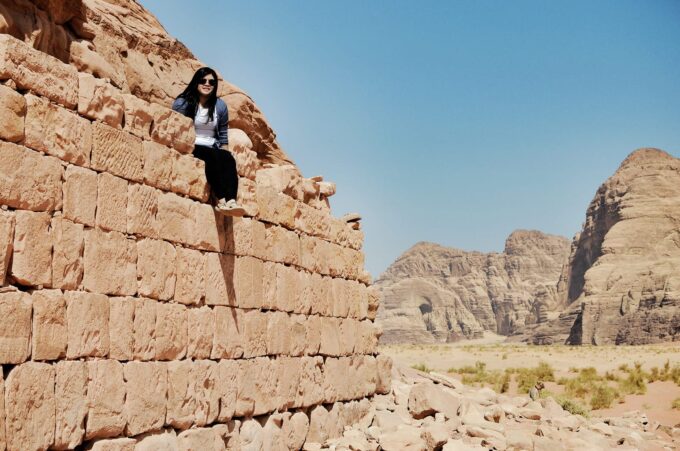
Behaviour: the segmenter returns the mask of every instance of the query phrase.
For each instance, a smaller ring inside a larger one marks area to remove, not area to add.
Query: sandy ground
[[[661,368],[669,360],[671,367],[680,363],[680,344],[670,344],[642,346],[530,346],[513,343],[503,343],[504,337],[488,334],[484,338],[451,344],[429,345],[398,345],[382,346],[380,351],[392,357],[397,364],[408,366],[423,364],[435,371],[444,373],[451,368],[473,365],[478,361],[485,362],[488,370],[502,370],[513,367],[535,367],[539,362],[544,361],[551,365],[555,372],[556,379],[575,376],[569,369],[595,367],[599,374],[615,370],[624,363],[632,367],[635,362],[641,362],[644,370],[648,370],[655,366]],[[647,385],[648,389],[646,395],[627,395],[624,403],[613,405],[611,409],[593,411],[591,415],[597,416],[620,415],[627,411],[638,410],[644,411],[650,419],[671,426],[680,423],[680,411],[671,409],[672,400],[680,397],[680,388],[672,382],[655,382]],[[558,392],[562,389],[555,384],[549,384],[547,388],[552,391]]]

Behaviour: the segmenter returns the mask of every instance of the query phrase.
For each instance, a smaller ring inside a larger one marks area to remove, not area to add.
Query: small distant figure
[[[544,386],[543,382],[539,381],[529,390],[529,395],[533,402],[540,398],[540,393],[544,388]]]

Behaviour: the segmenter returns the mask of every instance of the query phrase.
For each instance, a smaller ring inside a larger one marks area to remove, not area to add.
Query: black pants
[[[231,152],[215,147],[210,147],[197,145],[192,154],[205,162],[205,171],[207,180],[212,189],[213,193],[217,199],[225,198],[227,200],[236,199],[238,186],[238,178],[235,160]]]

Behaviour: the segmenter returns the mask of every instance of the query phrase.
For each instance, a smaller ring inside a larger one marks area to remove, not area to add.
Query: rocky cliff
[[[680,160],[658,149],[645,148],[635,151],[626,158],[615,173],[598,190],[587,210],[585,223],[582,230],[574,239],[570,256],[560,281],[560,295],[565,307],[561,321],[547,324],[537,336],[551,336],[568,335],[567,342],[571,344],[639,344],[677,340],[680,336]]]
[[[536,231],[517,230],[506,239],[504,253],[467,252],[430,243],[418,243],[399,257],[375,283],[383,296],[377,320],[384,330],[381,343],[405,342],[416,343],[444,342],[477,337],[486,331],[509,335],[519,332],[527,325],[546,320],[549,312],[558,306],[557,282],[569,252],[569,243],[566,238],[549,235]]]
[[[62,449],[119,450],[227,450],[298,449],[322,435],[332,438],[370,413],[370,397],[389,390],[390,361],[377,353],[379,330],[373,323],[377,307],[363,263],[363,235],[357,222],[332,217],[328,200],[336,186],[320,177],[304,178],[277,145],[272,131],[249,97],[228,83],[222,95],[230,106],[230,148],[237,161],[240,203],[247,209],[244,218],[224,218],[209,205],[204,163],[191,156],[195,135],[192,120],[170,110],[169,101],[202,63],[164,31],[152,15],[132,0],[0,0],[0,294],[0,451]]]

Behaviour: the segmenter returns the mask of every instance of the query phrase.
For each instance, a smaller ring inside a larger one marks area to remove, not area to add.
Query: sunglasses
[[[215,86],[216,84],[216,80],[214,79],[201,79],[199,83],[200,85],[204,85],[207,84],[211,86]]]

